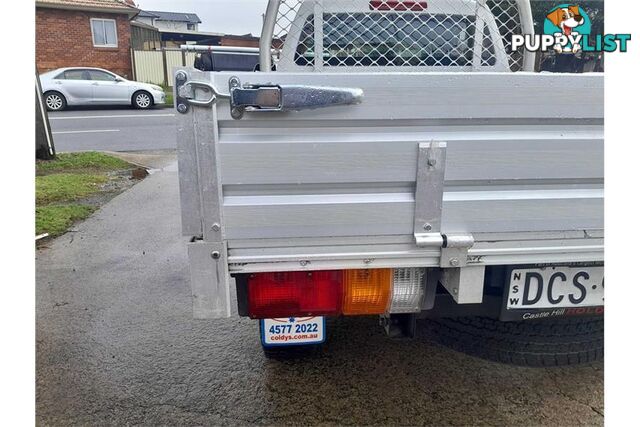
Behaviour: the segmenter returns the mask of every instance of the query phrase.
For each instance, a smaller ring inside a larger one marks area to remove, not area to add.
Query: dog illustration
[[[561,30],[561,34],[567,36],[579,34],[573,31],[573,29],[584,23],[585,19],[580,13],[579,6],[575,5],[571,5],[564,8],[558,8],[546,16],[551,22]],[[567,52],[575,53],[581,49],[581,47],[578,43],[570,47],[568,43],[564,49],[560,44],[556,44],[554,48],[558,53]]]

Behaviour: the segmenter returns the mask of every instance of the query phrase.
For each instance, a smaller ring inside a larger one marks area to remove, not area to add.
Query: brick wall
[[[130,51],[130,23],[127,15],[46,8],[36,8],[36,65],[40,73],[53,69],[62,67],[81,66],[105,68],[127,78],[132,78]],[[116,19],[118,48],[97,47],[93,46],[90,18]]]

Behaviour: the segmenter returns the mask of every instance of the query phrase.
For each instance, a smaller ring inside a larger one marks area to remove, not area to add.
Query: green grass
[[[61,173],[36,177],[36,206],[56,203],[73,201],[88,197],[101,191],[101,185],[108,181],[107,175],[93,174],[83,174]]]
[[[165,105],[171,107],[173,106],[174,102],[173,96],[173,92],[172,88],[165,88],[165,92],[166,96]]]
[[[104,184],[110,181],[109,172],[132,170],[136,167],[118,158],[100,152],[84,152],[59,154],[53,161],[36,161],[36,234],[49,233],[50,237],[55,237],[63,234],[76,222],[86,218],[98,209],[99,199],[88,199],[104,191],[113,191],[105,188]]]
[[[75,222],[85,219],[95,211],[98,207],[72,204],[70,205],[57,205],[36,207],[36,234],[49,233],[50,237],[55,237],[65,233],[70,226]]]
[[[86,171],[108,171],[134,168],[132,165],[118,158],[97,152],[85,152],[81,153],[68,153],[58,154],[54,160],[48,161],[36,161],[36,172],[38,175],[49,174],[59,172]]]

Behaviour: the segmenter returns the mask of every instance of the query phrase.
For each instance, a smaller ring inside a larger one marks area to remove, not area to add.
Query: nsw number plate
[[[262,345],[266,346],[279,346],[294,345],[317,344],[324,342],[325,338],[325,318],[321,316],[316,317],[283,318],[269,319],[264,319],[260,321]]]
[[[593,309],[604,305],[604,266],[577,267],[561,266],[548,266],[550,267],[513,269],[510,273],[503,312],[502,320],[531,319],[549,317],[585,314],[599,314],[604,311]]]

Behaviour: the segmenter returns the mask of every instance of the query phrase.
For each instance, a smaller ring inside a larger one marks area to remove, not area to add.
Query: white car
[[[162,87],[157,85],[137,82],[128,80],[109,71],[99,68],[77,67],[61,68],[44,73],[40,76],[45,103],[48,111],[59,111],[64,109],[68,106],[93,105],[131,105],[136,108],[147,109],[158,104],[164,104],[166,95]]]

